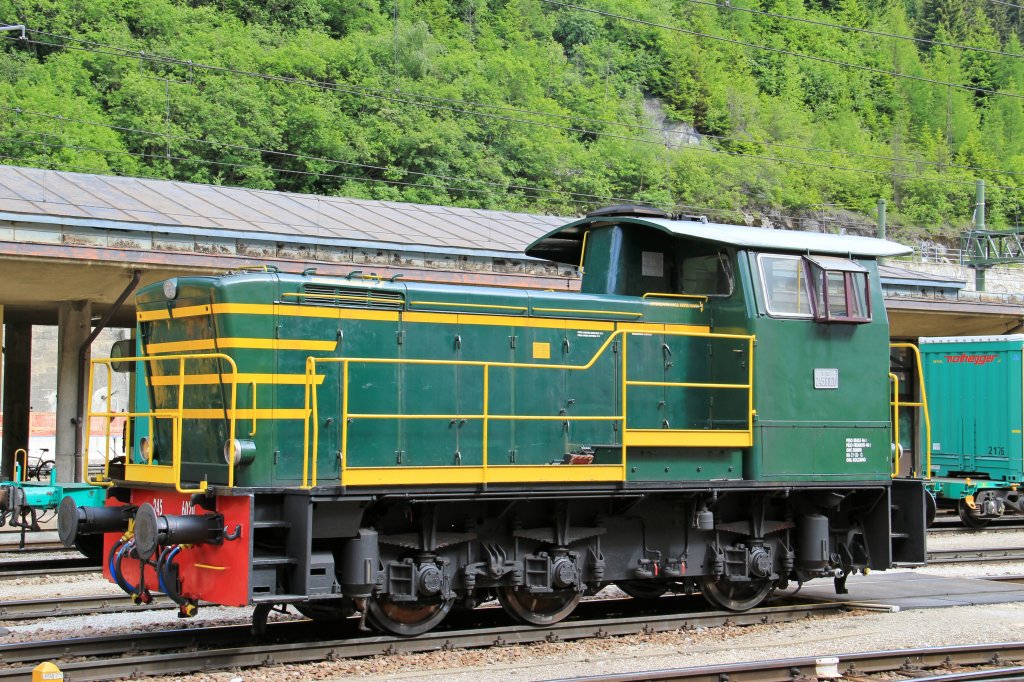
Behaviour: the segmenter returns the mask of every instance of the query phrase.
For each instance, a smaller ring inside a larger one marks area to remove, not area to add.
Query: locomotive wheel
[[[517,590],[511,587],[501,587],[498,592],[498,599],[505,611],[514,619],[524,624],[542,626],[560,622],[574,610],[583,595],[572,589],[558,590],[549,593],[533,594],[525,589]]]
[[[630,597],[635,599],[646,600],[659,598],[668,591],[668,586],[663,583],[650,581],[636,580],[638,581],[622,581],[614,584]]]
[[[300,614],[314,621],[329,623],[334,623],[343,621],[356,612],[351,599],[339,599],[337,600],[327,600],[315,602],[300,602],[292,604]]]
[[[958,504],[958,514],[965,526],[976,529],[980,529],[985,527],[989,524],[989,519],[982,518],[961,499]]]
[[[741,582],[737,582],[725,580],[716,580],[712,577],[704,577],[701,582],[701,591],[707,601],[714,606],[725,610],[737,612],[745,611],[755,607],[762,603],[772,590],[773,582],[766,580],[756,580]]]
[[[417,636],[430,630],[440,623],[447,615],[452,607],[455,599],[411,602],[394,602],[385,597],[374,597],[367,601],[367,619],[378,629],[384,632],[400,636]]]

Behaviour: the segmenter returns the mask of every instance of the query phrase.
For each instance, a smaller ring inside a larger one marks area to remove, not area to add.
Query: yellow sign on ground
[[[63,672],[52,662],[44,662],[35,667],[32,674],[32,682],[38,682],[60,680],[64,680]]]

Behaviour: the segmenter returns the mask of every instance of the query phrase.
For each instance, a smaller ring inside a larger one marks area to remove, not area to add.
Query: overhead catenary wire
[[[799,17],[734,5],[728,0],[719,1],[709,0],[684,0],[691,4],[713,7],[723,10],[745,13],[840,30],[934,46],[981,53],[1017,59],[1024,59],[1024,53],[1015,53],[924,38],[887,32],[878,30],[832,23],[804,17]],[[1011,5],[1010,3],[997,0],[990,0],[998,4]],[[1022,7],[1017,5],[1011,6]]]
[[[819,168],[897,178],[914,179],[967,186],[974,186],[974,180],[958,180],[954,178],[934,177],[930,178],[887,170],[861,168],[773,156],[735,151],[697,145],[675,144],[635,137],[539,122],[531,121],[444,107],[444,109],[455,112],[500,119],[511,122],[542,126],[574,133],[599,135],[616,139],[697,152],[719,154],[806,167]],[[899,163],[915,164],[919,162],[912,159],[896,159],[892,157],[883,157],[879,159]],[[991,185],[1009,191],[1020,191],[1019,187],[1002,185]],[[253,74],[273,79],[291,80],[285,77],[277,77],[265,74]],[[154,135],[163,136],[167,134],[157,131],[146,131]],[[397,101],[415,105],[419,103],[384,97]],[[835,154],[852,155],[838,149]],[[269,153],[284,153],[271,150],[263,150]],[[751,142],[755,141],[741,139],[736,141]],[[1013,170],[1004,174],[1017,174]],[[226,146],[230,143],[218,143]],[[153,155],[155,159],[162,155]],[[212,141],[208,144],[219,144]],[[935,163],[939,166],[949,166]],[[259,151],[256,147],[251,150]]]
[[[944,81],[854,63],[740,40],[646,20],[565,2],[561,0],[539,0],[544,3],[632,23],[726,43],[738,46],[751,48],[803,59],[829,64],[895,78],[899,78],[973,92],[1019,99],[1024,99],[1024,94],[1014,93],[982,87]]]
[[[770,161],[778,161],[819,168],[827,168],[835,170],[875,174],[881,176],[974,187],[975,181],[940,177],[931,177],[881,170],[851,168],[820,163],[791,160],[696,147],[692,147],[718,153]],[[237,168],[254,168],[255,164],[216,161],[195,157],[168,156],[164,153],[133,152],[126,150],[114,150],[62,143],[46,143],[47,147],[72,149],[119,155],[127,155],[145,159],[174,161]],[[276,172],[328,178],[381,183],[407,187],[415,187],[427,189],[483,193],[488,190],[478,188],[469,188],[432,185],[402,181],[325,172],[282,168],[271,166],[257,166]],[[291,157],[302,157],[293,153],[195,139],[195,141],[215,146],[234,147],[239,149],[270,154],[280,154]],[[593,195],[581,195],[604,200],[646,203],[663,207],[669,205],[633,198]],[[574,194],[563,190],[525,186],[508,185],[509,188],[546,192],[557,195]],[[29,144],[41,144],[16,138],[0,137],[0,142],[25,142]],[[591,206],[596,202],[567,199],[569,203]],[[1019,191],[1024,188],[1009,186],[993,185],[1008,191]],[[157,131],[139,131],[158,136],[164,135]],[[338,160],[339,164],[363,165]],[[332,160],[320,157],[310,157],[327,162]],[[44,132],[29,131],[33,134],[49,134]],[[495,183],[502,188],[507,186]]]
[[[544,126],[576,133],[611,137],[619,139],[666,146],[672,148],[719,154],[814,168],[826,168],[839,171],[870,174],[880,176],[936,182],[966,186],[973,186],[973,180],[958,180],[954,178],[934,177],[924,177],[914,174],[899,173],[892,170],[884,170],[843,166],[830,163],[823,163],[759,154],[752,154],[731,150],[717,149],[710,147],[669,143],[653,140],[584,129],[572,126],[560,126],[545,122],[526,120],[452,107],[442,107],[413,100],[409,101],[409,97],[421,97],[417,95],[410,95],[406,90],[401,98],[387,95],[380,92],[367,92],[366,88],[348,86],[343,84],[315,81],[287,76],[281,76],[212,65],[202,64],[170,57],[161,56],[101,44],[29,29],[30,33],[38,33],[62,38],[82,44],[93,45],[93,49],[26,39],[27,42],[65,49],[76,49],[104,53],[94,47],[98,46],[111,51],[107,54],[173,65],[186,66],[190,69],[208,69],[225,73],[261,78],[268,80],[310,86],[326,90],[334,90],[359,95],[366,95],[389,101],[483,117],[494,118],[515,123]],[[936,166],[1010,175],[1018,175],[1016,171],[981,168],[921,160],[890,157],[795,145],[745,138],[728,138],[724,136],[704,136],[716,139],[726,139],[738,142],[771,145],[798,150],[872,158],[885,162]],[[474,191],[483,192],[484,190],[421,184],[387,180],[363,176],[347,176],[336,174],[306,172],[303,174],[334,177],[367,182],[380,182],[402,186],[415,186],[440,190],[445,189],[464,192]],[[262,153],[286,155],[295,158],[306,158],[341,164],[358,165],[353,163],[313,156],[248,147],[238,144],[234,147]],[[542,192],[559,196],[580,194],[554,189],[521,186],[517,187],[529,191]],[[654,131],[663,132],[660,128],[656,128],[612,121],[595,120],[602,125],[634,127]],[[446,177],[427,173],[421,173],[393,167],[389,167],[385,169],[430,177]],[[195,139],[190,141],[206,144],[224,146],[233,146],[229,143]],[[494,109],[511,109],[487,104],[462,101],[467,105],[484,107]],[[549,0],[542,0],[551,4],[588,10],[575,5]],[[528,110],[516,109],[516,111],[542,116],[551,116],[551,112],[533,112]],[[184,162],[217,163],[189,157],[179,159]],[[595,195],[587,195],[593,198],[632,201],[636,200],[611,197],[599,197]],[[166,137],[167,133],[155,131],[138,131],[148,134]],[[1010,191],[1018,191],[1019,187],[998,185],[993,186]],[[274,172],[291,173],[300,173],[294,170],[269,168]],[[876,70],[887,75],[902,77],[907,75]],[[577,204],[592,205],[592,202],[570,201]],[[776,49],[749,43],[751,46],[774,50]],[[153,158],[165,158],[166,155],[148,155]],[[663,27],[672,30],[687,31],[673,27]],[[939,84],[952,85],[941,81],[931,81]],[[562,118],[579,118],[557,114]],[[246,167],[246,164],[235,164],[236,167]],[[809,56],[818,60],[835,61]],[[973,91],[979,89],[964,87]],[[503,182],[496,185],[505,186]],[[921,78],[913,77],[916,81]],[[651,23],[638,20],[642,23]]]
[[[1020,9],[1024,9],[1024,5],[1017,4],[1003,0],[989,0],[995,4],[1007,6]]]
[[[131,175],[124,175],[115,168],[75,165],[71,165],[60,162],[59,169],[41,168],[55,172],[74,172],[144,179],[167,182],[172,181],[164,176],[132,171]],[[682,204],[660,204],[656,202],[642,202],[644,203],[688,215],[718,215],[732,218],[745,212],[739,209],[720,208]],[[800,224],[811,222],[819,224],[823,221],[818,218],[785,214],[773,214],[772,219],[783,223]],[[848,228],[873,229],[876,225],[870,222],[838,221],[829,217],[826,221],[833,227]],[[45,162],[49,160],[34,157],[0,153],[0,160],[33,162],[31,168],[39,168],[39,162]],[[344,197],[328,196],[316,196],[316,200],[329,204],[332,200],[346,201]],[[403,202],[403,211],[425,211],[416,204]],[[46,146],[87,149],[79,146],[46,143]],[[224,162],[208,162],[217,165],[229,165]],[[294,171],[283,169],[282,172],[289,173]],[[584,205],[593,205],[583,202],[575,202]],[[10,139],[0,137],[0,142]],[[49,159],[50,164],[58,163]],[[202,163],[207,163],[202,160],[196,160]],[[259,191],[274,191],[272,190],[255,190]]]
[[[563,191],[482,180],[477,178],[469,179],[450,175],[411,170],[396,166],[386,166],[347,161],[314,155],[255,147],[234,143],[171,134],[166,132],[109,124],[29,109],[0,105],[0,110],[22,115],[39,117],[108,129],[120,132],[160,137],[164,139],[182,141],[218,147],[283,156],[296,159],[324,162],[386,172],[401,172],[411,175],[449,180],[472,181],[481,184],[504,188],[527,189],[552,192]],[[985,168],[902,157],[893,157],[795,145],[761,142],[755,139],[727,138],[732,141],[775,146],[803,151],[829,153],[889,162],[895,164],[923,165],[986,173],[1016,176],[1024,175],[1024,171]],[[652,141],[657,145],[680,149],[690,149],[696,145]],[[568,194],[587,198],[618,199],[624,198],[577,193]],[[715,150],[742,156],[747,154],[726,150]],[[638,142],[653,142],[640,138],[629,138]]]
[[[0,136],[0,142],[16,143],[53,148],[67,149],[105,154],[129,156],[138,158],[240,169],[256,167],[278,173],[385,184],[405,187],[481,194],[489,191],[481,188],[433,185],[355,175],[348,175],[330,172],[283,168],[249,163],[218,161],[196,157],[185,157],[160,153],[152,153],[102,148],[58,142],[46,142],[15,137]],[[614,196],[586,195],[592,197],[594,201],[575,200],[556,197],[562,201],[582,206],[594,206],[600,201],[633,202],[671,208],[669,204]],[[516,189],[539,191],[559,195],[570,195],[574,194],[561,190],[523,186],[515,186]],[[50,134],[42,131],[29,131],[29,134],[41,136]],[[155,179],[168,179],[157,176],[149,176]]]
[[[318,81],[205,64],[88,41],[37,30],[29,29],[29,33],[36,33],[112,50],[124,57],[183,66],[193,69],[220,71],[238,75],[354,94],[361,94],[381,100],[497,120],[545,127],[583,135],[592,135],[666,147],[672,149],[695,149],[695,145],[675,143],[600,131],[572,125],[568,126],[495,115],[461,108],[430,105],[415,101],[416,98],[468,106],[494,109],[563,120],[579,120],[604,126],[611,126],[656,133],[664,135],[665,131],[661,128],[639,124],[543,112],[513,107],[506,107],[473,101],[431,97],[403,90],[399,98],[391,92],[323,81]],[[1024,175],[1024,171],[986,168],[961,164],[888,156],[802,145],[752,138],[700,133],[702,137],[728,142],[762,145],[807,152],[832,154],[883,161],[895,164],[901,163],[967,170],[972,172],[1008,175]],[[26,42],[67,49],[82,50],[83,48],[26,39]],[[701,151],[727,153],[732,155],[749,156],[740,152],[700,147]],[[785,163],[806,163],[779,157],[762,157]],[[546,0],[541,0],[555,4],[567,4]],[[941,81],[933,81],[941,84],[952,85]],[[845,168],[855,172],[859,169]]]

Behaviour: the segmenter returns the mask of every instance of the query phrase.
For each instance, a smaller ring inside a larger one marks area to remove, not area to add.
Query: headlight
[[[248,464],[252,462],[255,456],[255,444],[252,440],[236,439],[233,441],[229,440],[225,442],[223,454],[225,463],[229,464],[242,465]]]

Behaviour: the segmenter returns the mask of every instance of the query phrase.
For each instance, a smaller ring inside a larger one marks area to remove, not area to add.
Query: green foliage
[[[1024,99],[992,93],[1024,93],[1024,60],[1017,9],[984,0],[742,0],[715,7],[687,0],[589,0],[586,11],[533,0],[0,0],[0,22],[27,24],[31,42],[6,33],[0,58],[0,162],[91,172],[139,175],[321,194],[568,214],[627,200],[734,220],[759,211],[819,215],[836,206],[870,215],[878,197],[890,200],[890,220],[935,231],[962,226],[970,221],[975,179],[989,182],[989,223],[1000,226],[1020,223],[1024,165]],[[879,32],[919,37],[923,42],[892,40]],[[828,28],[820,23],[847,25],[876,33]],[[818,24],[796,22],[767,13],[803,18]]]

